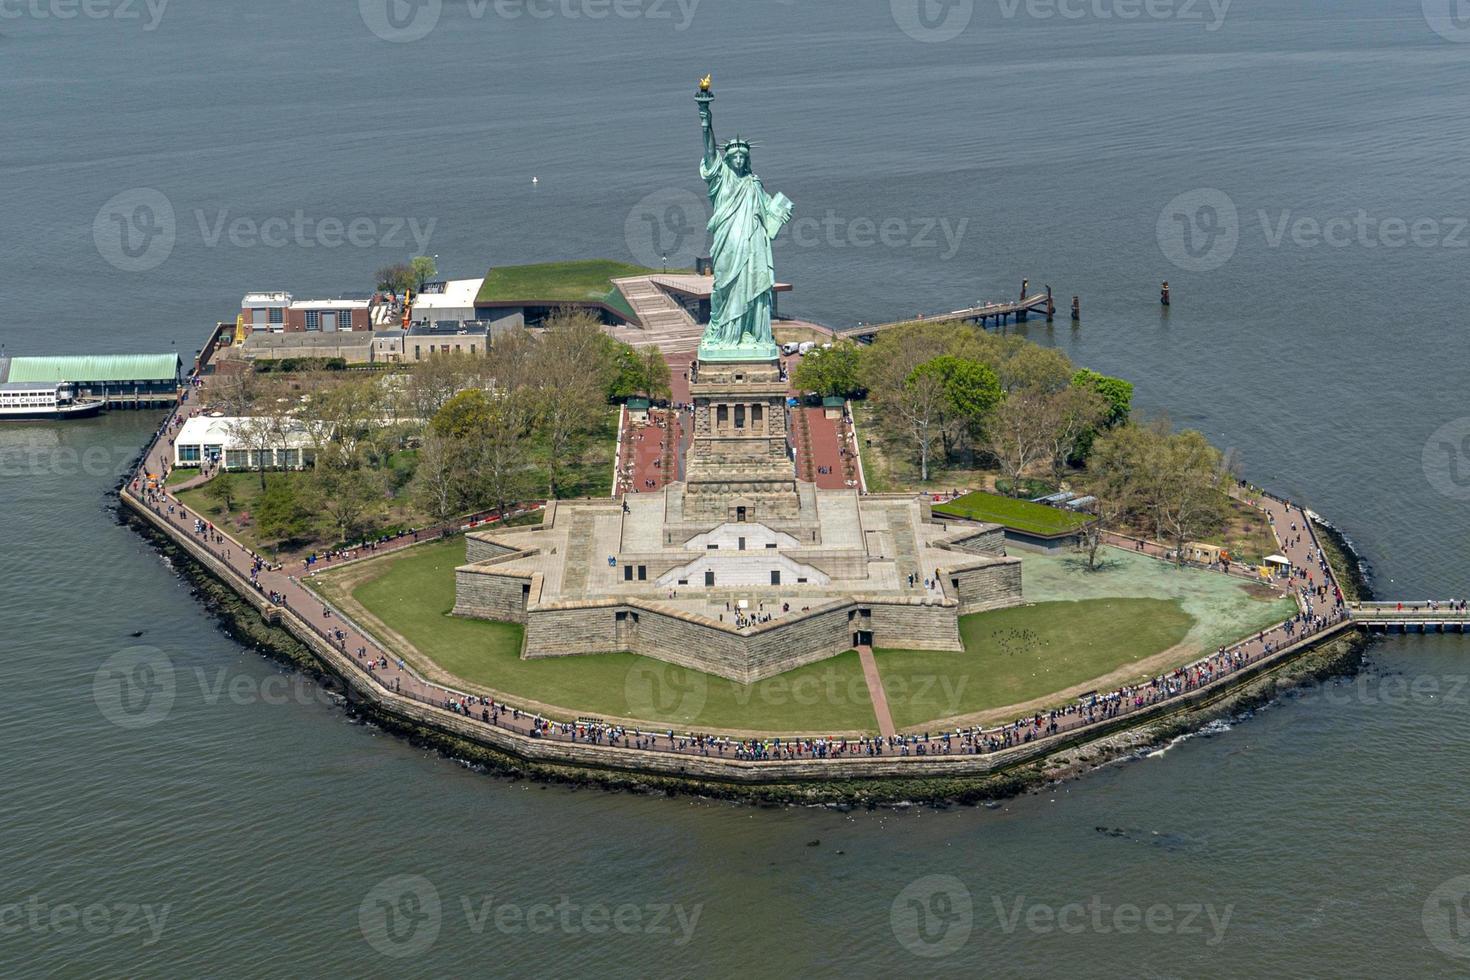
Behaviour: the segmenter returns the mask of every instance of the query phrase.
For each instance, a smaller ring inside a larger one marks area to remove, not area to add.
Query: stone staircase
[[[617,339],[635,347],[656,346],[666,354],[696,351],[704,329],[649,276],[613,280],[614,284],[628,301],[642,325],[642,329],[634,327],[618,327],[608,331]]]

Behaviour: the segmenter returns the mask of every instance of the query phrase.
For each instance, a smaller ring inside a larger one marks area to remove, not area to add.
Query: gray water
[[[519,16],[448,0],[428,36],[406,43],[356,3],[201,2],[89,7],[126,17],[58,19],[45,1],[0,9],[3,352],[193,350],[247,289],[286,288],[301,296],[368,288],[374,268],[415,254],[410,219],[447,275],[477,275],[492,265],[585,256],[679,262],[698,246],[696,77],[714,71],[717,133],[754,138],[756,170],[808,219],[777,251],[786,312],[841,326],[1013,295],[1023,277],[1082,298],[1084,320],[1025,328],[1087,365],[1137,381],[1139,407],[1196,427],[1238,452],[1246,477],[1306,500],[1359,543],[1385,596],[1467,594],[1463,304],[1470,125],[1454,92],[1469,51],[1443,2],[1232,3],[1219,23],[1207,4],[1124,21],[1127,1],[1065,8],[980,2],[956,38],[928,44],[901,2],[716,2],[619,7],[642,17]],[[993,808],[837,813],[614,795],[493,779],[348,721],[325,697],[226,637],[168,566],[110,514],[104,495],[158,417],[123,413],[93,422],[0,430],[0,627],[9,693],[0,784],[0,967],[6,975],[567,974],[871,974],[906,968],[1069,976],[1452,975],[1466,973],[1468,646],[1457,636],[1383,641],[1362,677],[1311,690],[1147,758]],[[369,219],[355,245],[259,244],[236,220],[292,219]],[[127,727],[110,667],[142,645],[159,664],[144,727]],[[134,236],[126,253],[110,217],[161,197],[173,212],[172,240]],[[1337,244],[1317,244],[1303,219],[1336,224]],[[1156,287],[1167,277],[1176,304],[1161,312]]]

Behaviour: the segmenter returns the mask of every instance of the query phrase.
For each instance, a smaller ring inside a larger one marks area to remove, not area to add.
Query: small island
[[[796,206],[753,174],[749,140],[715,140],[709,78],[696,94],[704,152],[697,165],[711,201],[711,255],[695,270],[658,271],[601,259],[494,269],[481,280],[439,281],[431,259],[382,270],[371,302],[302,305],[285,293],[252,293],[204,347],[186,395],[122,494],[137,516],[293,641],[297,662],[337,683],[359,713],[457,752],[542,776],[699,787],[785,787],[801,798],[882,797],[882,782],[904,794],[955,797],[996,792],[1107,756],[1185,725],[1354,630],[1345,588],[1305,509],[1237,481],[1231,461],[1198,433],[1134,417],[1132,387],[1002,328],[1041,306],[1023,283],[1020,302],[843,331],[780,316],[771,246]]]

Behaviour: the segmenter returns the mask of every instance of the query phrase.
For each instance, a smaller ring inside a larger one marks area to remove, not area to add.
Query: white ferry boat
[[[75,386],[68,382],[0,382],[0,421],[51,420],[93,417],[102,409],[102,399],[78,399]]]

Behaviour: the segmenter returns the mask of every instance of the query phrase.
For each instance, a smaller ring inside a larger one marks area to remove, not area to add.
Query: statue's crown
[[[727,154],[734,149],[741,149],[749,153],[752,147],[750,142],[737,135],[735,138],[727,142],[723,148],[723,152]]]

